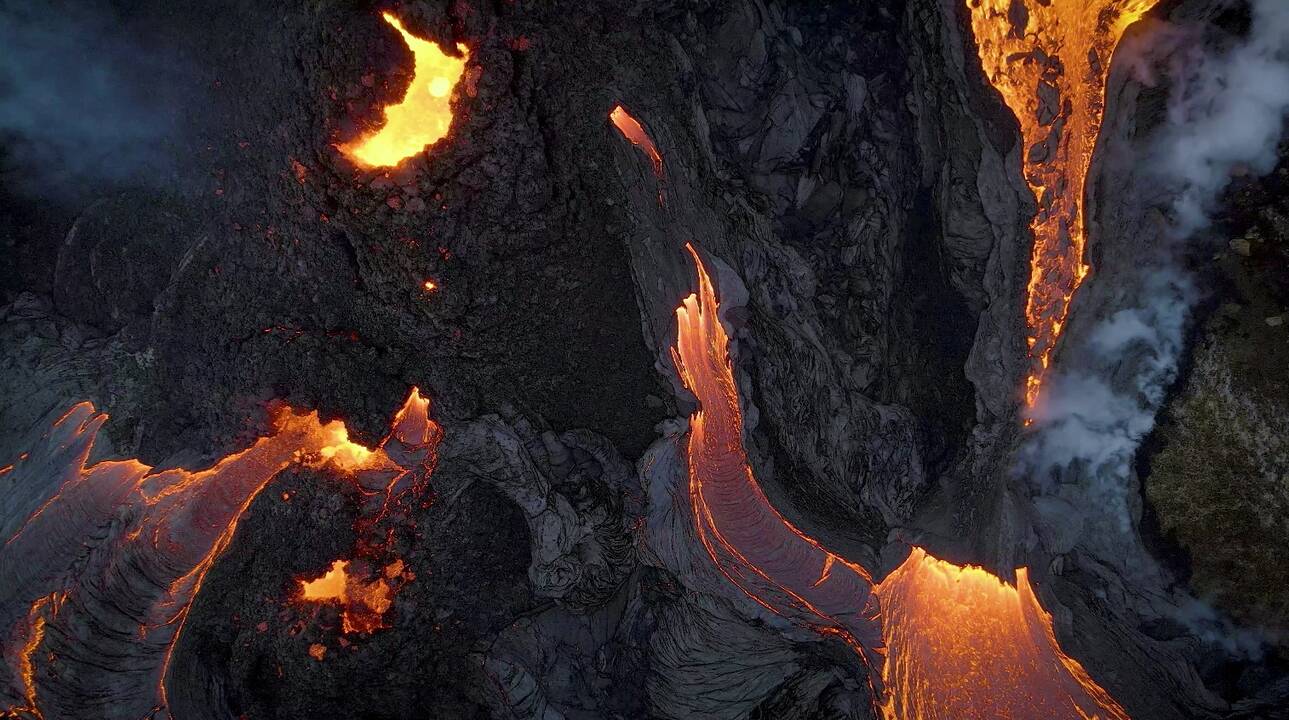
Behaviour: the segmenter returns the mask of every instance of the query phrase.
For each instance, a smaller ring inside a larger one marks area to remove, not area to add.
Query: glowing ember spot
[[[416,37],[408,32],[397,18],[387,12],[381,16],[399,32],[414,56],[414,77],[402,101],[384,109],[385,122],[379,130],[341,148],[352,159],[364,166],[393,166],[447,136],[453,117],[449,99],[464,72],[469,51],[465,45],[456,45],[461,57],[448,56],[434,43]]]
[[[309,646],[308,653],[313,659],[320,662],[324,660],[327,652],[326,646],[316,643],[314,643]]]
[[[1025,568],[1017,569],[1017,586],[1008,585],[992,574],[978,567],[961,567],[936,559],[916,547],[905,562],[879,585],[887,654],[882,672],[887,694],[883,714],[892,719],[992,720],[996,718],[1027,718],[1129,720],[1126,712],[1091,679],[1079,663],[1062,652],[1055,637],[1050,616],[1041,607],[1029,583]]]
[[[1086,224],[1083,210],[1086,178],[1103,118],[1106,82],[1112,55],[1127,27],[1146,14],[1159,0],[966,0],[983,70],[1019,121],[1024,143],[1024,174],[1038,202],[1038,211],[1030,225],[1034,238],[1026,311],[1032,367],[1026,383],[1026,405],[1036,402],[1050,357],[1067,316],[1073,295],[1090,270],[1084,262]]]
[[[661,180],[663,176],[663,163],[662,158],[652,140],[641,124],[620,105],[616,105],[610,114],[610,119],[624,137],[646,154],[652,165],[655,175]]]
[[[684,385],[697,397],[702,408],[691,416],[688,448],[690,491],[693,515],[700,539],[719,571],[751,598],[773,612],[838,635],[859,652],[876,645],[877,635],[871,598],[872,583],[865,569],[836,556],[788,522],[770,503],[751,472],[742,439],[743,421],[728,351],[728,337],[718,317],[718,306],[711,280],[693,248],[689,247],[698,272],[699,292],[686,298],[677,312],[678,335],[673,357]]]
[[[691,246],[698,274],[699,292],[686,298],[677,312],[678,338],[672,355],[684,384],[698,398],[701,408],[691,416],[687,451],[691,501],[698,537],[720,573],[757,603],[825,634],[839,636],[863,657],[878,644],[867,632],[875,624],[868,598],[880,601],[881,641],[885,643],[883,716],[888,720],[986,720],[1016,718],[1128,720],[1127,714],[1057,643],[1050,616],[1040,607],[1024,569],[1018,570],[1015,588],[980,568],[956,566],[933,558],[916,547],[905,562],[874,589],[865,569],[829,552],[777,513],[760,488],[747,464],[739,399],[712,281]]]
[[[438,289],[438,285],[432,280],[428,279],[423,282],[423,288],[428,292],[432,292]]]

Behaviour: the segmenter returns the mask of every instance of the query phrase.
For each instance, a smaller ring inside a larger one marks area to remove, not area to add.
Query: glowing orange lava
[[[1056,343],[1065,322],[1073,295],[1090,270],[1084,261],[1086,234],[1084,213],[1085,182],[1103,118],[1106,82],[1112,55],[1127,28],[1157,4],[1158,0],[966,0],[983,70],[1017,118],[1022,130],[1024,175],[1038,202],[1038,211],[1030,225],[1034,238],[1026,311],[1030,331],[1028,341],[1033,365],[1026,382],[1026,404],[1032,406],[1037,398]]]
[[[956,566],[933,558],[918,548],[875,589],[866,570],[830,552],[783,518],[767,500],[747,463],[740,404],[714,288],[696,252],[690,247],[698,272],[698,292],[686,298],[677,311],[678,335],[673,357],[684,385],[697,397],[701,408],[691,416],[687,451],[691,505],[698,536],[715,566],[727,579],[763,607],[824,633],[840,636],[865,659],[866,649],[879,649],[871,631],[878,621],[870,600],[880,603],[881,642],[885,644],[883,713],[887,720],[982,720],[998,718],[1045,720],[1127,720],[1127,715],[1057,643],[1050,616],[1042,610],[1022,568],[1015,588],[980,568]]]
[[[617,105],[610,113],[611,121],[624,137],[643,152],[649,158],[655,174],[660,180],[663,176],[663,160],[651,138],[640,123],[625,110],[621,105]]]
[[[346,561],[336,560],[329,571],[319,578],[311,581],[301,581],[302,598],[305,600],[316,601],[338,600],[343,602],[346,598],[347,575],[345,570],[348,563]]]
[[[1129,720],[1125,711],[1091,679],[1079,663],[1062,652],[1055,637],[1050,616],[1041,607],[1029,583],[1025,568],[1018,569],[1014,588],[982,568],[958,566],[936,559],[916,547],[905,561],[880,584],[877,591],[882,604],[883,638],[888,649],[882,672],[887,697],[883,707],[886,718],[930,720],[991,720],[1001,718]]]
[[[383,12],[382,17],[399,32],[414,56],[413,79],[402,101],[384,109],[385,122],[379,130],[341,148],[352,159],[363,166],[393,166],[446,136],[453,118],[450,102],[453,91],[464,73],[469,51],[465,45],[456,45],[461,57],[453,57],[443,52],[435,43],[420,39],[409,33],[395,16]]]
[[[31,604],[22,648],[4,647],[6,657],[17,655],[30,712],[36,715],[36,652],[47,639],[49,626],[64,622],[62,606],[81,611],[86,596],[110,598],[115,590],[139,606],[115,610],[140,622],[136,630],[139,642],[165,648],[155,672],[160,706],[167,706],[165,680],[189,610],[210,568],[229,545],[246,510],[274,475],[292,463],[328,465],[350,473],[358,470],[389,473],[391,489],[412,472],[409,464],[430,463],[441,431],[428,417],[429,403],[414,387],[380,446],[371,449],[350,441],[343,422],[321,422],[316,412],[298,414],[288,408],[278,408],[273,417],[274,432],[203,471],[173,469],[158,471],[135,460],[112,460],[86,465],[95,436],[107,418],[88,403],[77,404],[56,422],[49,433],[56,453],[71,453],[56,493],[35,510],[0,548],[0,583],[14,589],[8,599]],[[101,532],[117,517],[131,517],[130,524],[112,542],[113,562],[126,567],[147,566],[149,587],[159,587],[155,598],[132,585],[128,571],[89,577],[74,572],[82,549],[77,543],[50,544],[49,539]],[[388,584],[382,579],[355,589],[363,606],[383,613],[388,607]],[[378,627],[366,618],[355,622],[355,627]],[[59,626],[59,636],[81,632]],[[25,455],[13,471],[24,472]]]
[[[401,581],[404,573],[402,560],[397,560],[386,567],[376,579],[369,581],[349,575],[349,561],[336,560],[328,571],[317,579],[300,581],[302,600],[312,602],[335,602],[342,606],[342,626],[345,633],[370,632],[386,627],[383,616],[392,605],[392,595],[395,589],[387,580]]]
[[[691,504],[699,537],[718,569],[734,584],[769,610],[815,627],[826,628],[842,637],[858,651],[876,644],[875,608],[870,605],[872,582],[866,570],[833,554],[788,522],[770,503],[751,472],[742,440],[743,420],[728,351],[728,337],[718,317],[718,306],[711,280],[693,248],[688,247],[697,267],[699,292],[686,298],[677,312],[678,338],[672,356],[685,386],[699,399],[701,408],[691,416],[688,449]]]

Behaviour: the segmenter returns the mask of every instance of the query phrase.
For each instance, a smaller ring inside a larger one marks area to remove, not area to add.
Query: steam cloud
[[[1162,251],[1141,260],[1141,268],[1117,294],[1123,308],[1101,322],[1087,337],[1087,347],[1073,349],[1087,359],[1048,378],[1044,401],[1033,417],[1038,430],[1023,455],[1024,469],[1041,476],[1076,468],[1092,479],[1091,494],[1108,517],[1118,517],[1122,531],[1130,528],[1126,489],[1132,459],[1142,438],[1154,427],[1155,416],[1176,376],[1190,310],[1200,296],[1197,286],[1178,262],[1184,242],[1209,225],[1209,213],[1237,167],[1264,174],[1275,167],[1277,146],[1289,109],[1289,3],[1282,0],[1253,0],[1250,33],[1240,43],[1220,54],[1203,51],[1199,42],[1177,50],[1187,33],[1167,30],[1161,36],[1171,52],[1172,89],[1165,126],[1158,131],[1148,170],[1173,196],[1170,232]]]
[[[0,159],[4,165],[5,185],[39,190],[47,198],[51,187],[65,191],[105,183],[144,183],[174,169],[172,142],[179,133],[178,110],[184,106],[183,97],[196,84],[186,64],[145,28],[136,27],[107,8],[107,3],[32,3],[27,0],[0,0]]]

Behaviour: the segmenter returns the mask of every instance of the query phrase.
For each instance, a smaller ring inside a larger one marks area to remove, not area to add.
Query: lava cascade
[[[979,567],[959,566],[936,559],[915,547],[905,562],[878,585],[887,654],[882,672],[886,691],[884,714],[889,719],[952,720],[990,720],[1001,718],[1128,720],[1126,712],[1089,677],[1081,665],[1062,651],[1054,635],[1051,618],[1041,607],[1023,568],[1017,570],[1015,587]]]
[[[966,0],[983,72],[1018,119],[1024,144],[1023,165],[1025,179],[1037,199],[1038,210],[1030,225],[1034,240],[1026,306],[1029,351],[1033,362],[1024,393],[1028,407],[1035,404],[1053,351],[1067,318],[1072,297],[1090,270],[1083,259],[1087,236],[1084,212],[1085,183],[1103,117],[1106,85],[1112,55],[1126,29],[1154,6],[1159,0]]]
[[[450,103],[453,91],[464,73],[469,51],[465,45],[456,45],[461,57],[454,57],[445,53],[434,43],[416,37],[407,31],[396,17],[384,12],[382,17],[397,30],[414,56],[413,78],[401,102],[384,108],[385,121],[379,130],[340,148],[353,160],[364,166],[393,166],[446,136],[450,128],[453,116]]]
[[[687,449],[691,506],[698,535],[713,563],[728,580],[765,608],[843,639],[861,654],[869,645],[868,629],[876,622],[872,599],[880,605],[881,641],[885,644],[883,713],[888,720],[962,720],[1002,718],[1127,720],[1127,715],[1057,643],[1050,616],[1041,607],[1021,568],[1014,588],[981,568],[953,566],[914,547],[906,561],[874,589],[867,570],[830,552],[781,516],[766,498],[750,469],[742,439],[743,421],[728,349],[728,337],[720,321],[714,287],[698,255],[690,248],[698,273],[698,292],[686,298],[677,311],[678,335],[673,357],[683,383],[698,399],[701,408],[692,415]]]
[[[429,402],[414,389],[391,425],[391,433],[373,450],[351,442],[342,422],[322,423],[316,412],[298,413],[281,407],[273,417],[274,432],[205,470],[156,470],[135,460],[110,460],[86,465],[95,438],[107,418],[87,402],[76,405],[57,421],[37,446],[14,465],[14,488],[49,488],[50,493],[0,546],[0,617],[5,665],[19,677],[0,677],[0,698],[13,713],[21,710],[33,716],[117,716],[134,708],[162,708],[167,705],[165,679],[187,615],[210,567],[229,544],[246,509],[277,473],[294,462],[332,466],[347,474],[378,481],[389,490],[404,484],[413,467],[432,454],[440,432],[428,416]],[[113,671],[128,664],[128,683]],[[14,501],[34,504],[29,496]]]

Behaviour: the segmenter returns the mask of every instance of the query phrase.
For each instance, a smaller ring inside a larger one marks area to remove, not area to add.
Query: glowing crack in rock
[[[1058,644],[1049,615],[1040,607],[1024,569],[1018,570],[1014,588],[981,568],[953,566],[914,548],[904,563],[874,589],[867,570],[832,553],[783,518],[768,501],[750,469],[742,439],[743,421],[728,349],[729,339],[718,317],[718,304],[710,277],[694,249],[689,247],[698,273],[698,292],[686,298],[677,310],[678,338],[672,354],[684,385],[697,397],[701,408],[691,416],[687,453],[693,519],[699,538],[718,571],[753,600],[773,612],[842,638],[858,653],[876,646],[869,634],[876,620],[872,600],[880,605],[881,640],[884,644],[882,711],[887,720],[982,720],[1000,718],[1044,720],[1127,720],[1127,715]]]
[[[1126,29],[1157,4],[1157,0],[966,0],[979,56],[985,74],[1017,118],[1022,132],[1024,175],[1039,205],[1030,227],[1034,238],[1026,308],[1029,350],[1033,363],[1024,389],[1027,407],[1035,404],[1056,343],[1065,324],[1074,294],[1090,270],[1083,260],[1087,237],[1084,209],[1085,183],[1104,114],[1105,88],[1112,56]]]
[[[450,100],[464,72],[470,50],[463,44],[456,45],[461,57],[454,57],[445,53],[434,43],[416,37],[407,31],[396,17],[385,12],[381,16],[397,30],[414,56],[413,79],[402,101],[384,108],[384,124],[377,131],[341,148],[344,153],[361,165],[382,167],[396,165],[403,160],[418,153],[447,135],[453,118]]]
[[[165,680],[188,613],[210,568],[230,543],[248,506],[279,471],[294,463],[328,465],[353,476],[379,480],[389,490],[407,484],[406,477],[420,473],[441,433],[428,416],[429,403],[414,388],[391,424],[391,433],[374,449],[351,442],[342,422],[322,423],[317,415],[280,408],[272,414],[273,433],[203,470],[156,470],[135,460],[108,460],[86,465],[93,443],[107,416],[82,402],[67,412],[13,468],[13,489],[0,524],[10,533],[0,548],[0,643],[5,661],[0,681],[0,709],[42,717],[142,717],[167,706]]]

